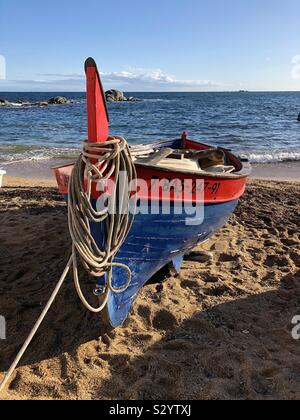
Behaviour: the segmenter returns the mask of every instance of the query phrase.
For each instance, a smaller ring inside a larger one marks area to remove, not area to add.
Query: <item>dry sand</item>
[[[13,399],[300,399],[300,342],[291,338],[291,319],[300,312],[300,184],[256,181],[251,181],[246,194],[229,224],[202,247],[213,252],[213,262],[203,264],[186,261],[179,277],[166,276],[164,283],[149,284],[143,289],[125,326],[110,333],[102,331],[98,316],[86,312],[77,297],[70,278],[67,282],[17,371],[4,398]],[[21,181],[7,180],[11,186],[3,189],[0,194],[1,235],[0,250],[0,314],[7,318],[8,336],[7,341],[0,341],[0,372],[5,372],[40,313],[63,269],[68,257],[70,244],[67,227],[66,206],[54,188],[30,187],[32,180],[22,187],[11,187]]]

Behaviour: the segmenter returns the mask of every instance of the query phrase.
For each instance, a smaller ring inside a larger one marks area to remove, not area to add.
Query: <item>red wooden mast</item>
[[[88,133],[88,142],[92,143],[99,142],[103,142],[107,140],[109,136],[109,118],[105,96],[96,63],[93,58],[88,58],[85,63],[85,68],[87,87],[87,111]]]

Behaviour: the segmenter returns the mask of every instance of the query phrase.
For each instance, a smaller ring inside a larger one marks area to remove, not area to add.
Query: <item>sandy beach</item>
[[[250,180],[247,192],[227,226],[201,248],[212,252],[213,260],[209,263],[185,262],[179,276],[175,277],[166,273],[143,289],[125,326],[112,332],[103,331],[98,316],[86,312],[79,301],[70,277],[16,372],[8,390],[1,397],[5,399],[264,399],[300,399],[300,341],[293,340],[291,334],[293,317],[300,314],[300,183]],[[6,371],[43,308],[64,268],[70,252],[66,207],[52,180],[35,180],[5,177],[5,186],[0,192],[1,235],[0,252],[0,313],[7,318],[7,341],[0,341],[0,373]]]
[[[0,1],[1,40],[0,45],[0,401],[33,400],[100,400],[100,416],[129,415],[139,418],[155,415],[192,416],[195,402],[206,400],[300,400],[300,51],[299,0],[273,1],[170,0],[145,2],[77,2],[54,0],[45,3]],[[104,23],[95,25],[94,16]]]

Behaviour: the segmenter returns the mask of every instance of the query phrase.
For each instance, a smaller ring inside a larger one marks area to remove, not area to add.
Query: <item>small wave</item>
[[[291,162],[300,161],[300,151],[294,151],[296,152],[288,151],[275,151],[273,152],[252,152],[240,153],[240,157],[246,158],[252,163],[261,163],[259,164],[270,163]]]
[[[52,146],[48,147],[44,147],[39,145],[13,144],[0,145],[0,159],[1,165],[9,165],[16,162],[37,161],[55,159],[73,159],[77,157],[80,152],[80,145],[78,148],[74,147],[66,147],[64,148]],[[243,151],[235,149],[234,152],[243,158],[247,158],[252,163],[264,164],[268,163],[291,162],[300,161],[300,150],[259,150]]]
[[[144,102],[157,103],[163,103],[161,102],[165,103],[174,102],[174,100],[170,99],[151,99],[147,98],[149,99],[143,99]]]
[[[20,107],[28,105],[28,106],[31,105],[30,103],[26,104],[28,103],[24,104],[26,103],[22,104],[24,103],[17,103],[11,102],[9,105],[9,106],[14,107]]]
[[[70,148],[45,148],[33,146],[15,145],[17,146],[9,145],[4,147],[0,145],[0,161],[2,166],[4,166],[19,162],[29,162],[54,159],[72,159],[77,157],[80,149]]]

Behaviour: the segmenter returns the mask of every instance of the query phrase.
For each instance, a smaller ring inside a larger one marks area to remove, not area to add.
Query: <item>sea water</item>
[[[261,92],[203,93],[132,93],[126,95],[144,99],[143,102],[108,103],[110,118],[110,133],[125,137],[131,144],[148,143],[162,139],[180,138],[182,131],[187,131],[190,138],[206,143],[230,149],[236,153],[249,158],[252,163],[262,163],[300,160],[300,124],[297,120],[300,109],[300,92],[287,92],[265,93]],[[87,137],[85,93],[60,93],[76,102],[69,105],[57,105],[45,107],[32,106],[22,107],[18,106],[0,107],[0,166],[3,168],[11,162],[73,157],[77,155],[83,140]],[[23,101],[28,102],[46,101],[59,93],[46,93],[0,93],[0,97],[11,102]]]

